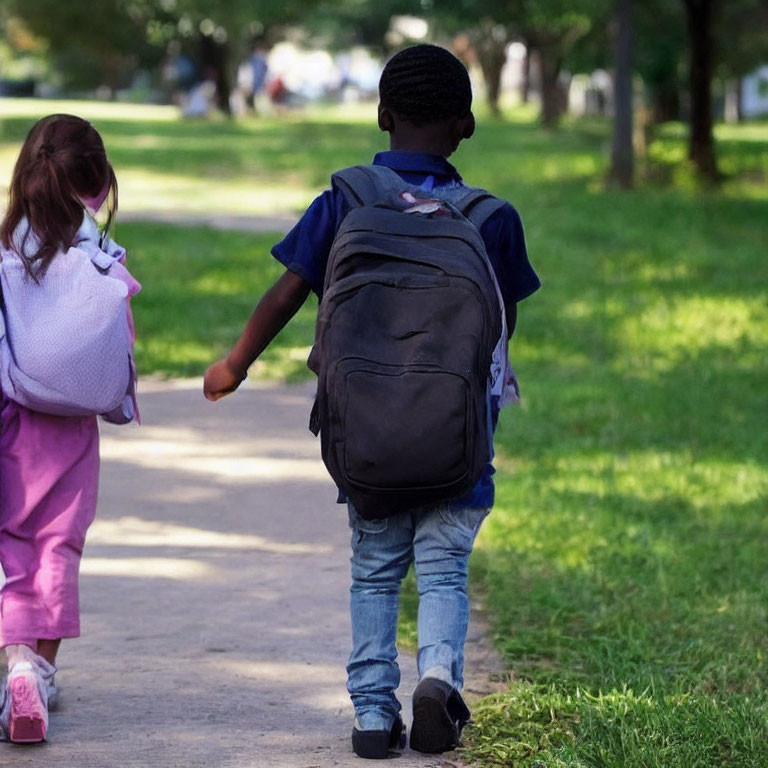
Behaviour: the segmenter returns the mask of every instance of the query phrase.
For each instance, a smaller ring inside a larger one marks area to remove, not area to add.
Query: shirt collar
[[[454,181],[461,182],[462,178],[454,166],[443,156],[414,151],[390,150],[377,153],[374,157],[373,164],[385,166],[396,171],[421,173],[449,178]]]

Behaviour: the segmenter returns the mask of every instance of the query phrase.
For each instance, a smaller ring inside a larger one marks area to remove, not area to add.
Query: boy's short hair
[[[429,44],[419,44],[400,51],[387,62],[379,81],[379,95],[381,104],[395,113],[402,119],[417,125],[439,122],[450,118],[466,116],[471,111],[472,95],[470,79],[465,65],[445,48]]]

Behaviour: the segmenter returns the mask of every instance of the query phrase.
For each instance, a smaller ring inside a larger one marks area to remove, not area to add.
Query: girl
[[[37,742],[47,739],[48,709],[55,702],[55,659],[62,638],[79,636],[78,573],[86,532],[95,514],[99,465],[97,415],[58,415],[29,408],[10,398],[9,385],[0,394],[0,563],[6,579],[0,591],[0,647],[6,651],[9,672],[0,694],[0,737],[15,742]],[[117,206],[117,182],[99,134],[86,120],[70,115],[52,115],[39,121],[30,131],[21,150],[12,178],[9,205],[0,229],[0,251],[4,315],[10,319],[10,307],[22,318],[37,289],[43,290],[47,280],[66,282],[71,257],[100,258],[100,272],[125,284],[127,326],[125,364],[130,367],[129,386],[121,405],[105,417],[122,424],[135,417],[135,371],[132,360],[133,328],[128,301],[141,288],[122,265],[126,253],[105,236]],[[105,232],[100,233],[90,215],[96,213],[109,198]],[[19,343],[8,324],[5,344]],[[53,327],[62,320],[52,311],[45,319]]]

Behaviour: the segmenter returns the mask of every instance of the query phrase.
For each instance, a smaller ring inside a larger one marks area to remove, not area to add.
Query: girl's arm
[[[227,357],[211,365],[205,373],[203,390],[206,398],[215,401],[237,389],[246,376],[249,367],[304,303],[310,292],[310,285],[302,278],[289,270],[285,272],[264,295],[255,308],[244,330]]]

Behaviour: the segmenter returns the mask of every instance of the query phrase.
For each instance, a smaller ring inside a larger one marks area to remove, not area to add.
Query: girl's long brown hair
[[[71,247],[83,218],[84,206],[81,198],[95,198],[108,186],[108,215],[104,230],[108,229],[117,206],[117,181],[112,167],[108,161],[101,137],[89,122],[73,115],[53,114],[40,120],[31,129],[23,145],[15,166],[11,183],[8,208],[0,228],[0,242],[6,249],[14,249],[23,260],[31,277],[37,280],[44,273],[59,250]],[[20,244],[14,241],[14,235],[25,218],[29,225]],[[26,247],[29,236],[34,235],[39,245],[37,252],[29,254]]]

